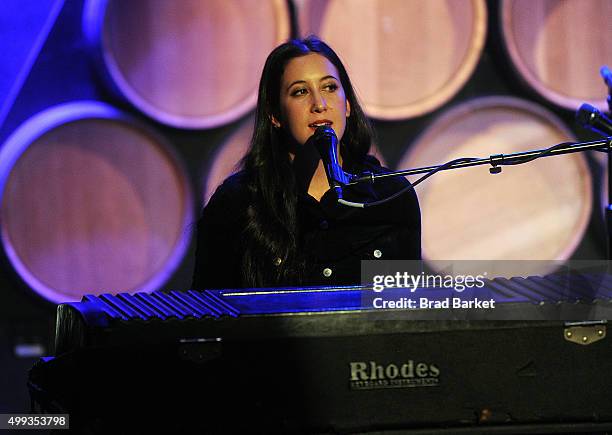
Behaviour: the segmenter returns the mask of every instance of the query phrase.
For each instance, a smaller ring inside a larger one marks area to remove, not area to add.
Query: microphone
[[[604,81],[608,88],[609,94],[607,98],[608,107],[611,112],[612,112],[612,72],[608,66],[606,65],[605,65],[600,68],[600,74],[604,80]]]
[[[606,65],[605,65],[600,68],[600,74],[604,80],[604,81],[608,87],[612,90],[612,72],[608,66]]]
[[[319,126],[315,131],[312,137],[314,144],[320,155],[324,165],[325,171],[330,188],[333,189],[339,199],[342,199],[342,185],[349,181],[347,176],[342,169],[338,161],[337,150],[338,140],[334,130],[328,126]]]
[[[581,105],[576,114],[576,120],[580,125],[598,133],[604,136],[612,136],[612,120],[611,120],[596,108],[586,103]]]

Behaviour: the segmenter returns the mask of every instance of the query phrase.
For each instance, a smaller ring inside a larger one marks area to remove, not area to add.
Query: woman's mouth
[[[310,124],[309,125],[310,128],[315,129],[321,126],[330,126],[334,123],[332,121],[328,120],[318,120],[320,121],[316,121]]]

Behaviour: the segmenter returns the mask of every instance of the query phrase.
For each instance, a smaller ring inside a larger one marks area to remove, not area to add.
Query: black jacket
[[[421,260],[421,239],[420,212],[417,195],[411,187],[407,192],[395,199],[382,205],[363,209],[357,209],[338,204],[332,191],[326,192],[319,202],[306,193],[298,198],[298,218],[300,238],[300,252],[307,260],[306,276],[302,285],[318,285],[325,286],[359,284],[361,275],[361,260]],[[240,271],[244,240],[241,234],[245,227],[247,206],[250,200],[244,181],[245,175],[241,172],[228,178],[216,191],[203,211],[197,226],[197,244],[193,289],[244,288]],[[373,183],[344,187],[344,199],[356,202],[369,202],[385,198],[410,184],[403,178],[391,178]],[[360,169],[375,172],[385,171],[374,157],[368,157]]]

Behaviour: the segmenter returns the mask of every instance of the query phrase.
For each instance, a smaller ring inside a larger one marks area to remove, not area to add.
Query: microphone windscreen
[[[329,147],[335,147],[337,142],[337,138],[334,130],[330,126],[325,125],[317,127],[312,137],[315,146],[321,154],[324,161],[328,161],[328,154],[330,151]],[[335,155],[335,149],[334,152]]]
[[[331,127],[326,125],[322,125],[322,126],[317,127],[314,134],[315,138],[317,137],[321,137],[325,135],[331,135],[335,136],[335,132]]]
[[[612,70],[606,65],[605,65],[600,68],[600,73],[605,82],[608,87],[612,88]]]
[[[593,120],[599,113],[598,109],[589,104],[585,103],[584,102],[576,112],[576,121],[582,126],[588,127],[592,125]]]

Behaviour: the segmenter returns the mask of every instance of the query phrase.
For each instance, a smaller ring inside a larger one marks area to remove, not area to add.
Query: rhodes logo
[[[354,390],[395,388],[430,387],[439,385],[440,370],[436,365],[410,360],[399,364],[390,363],[385,365],[377,363],[376,361],[360,362],[350,362],[350,388]]]

